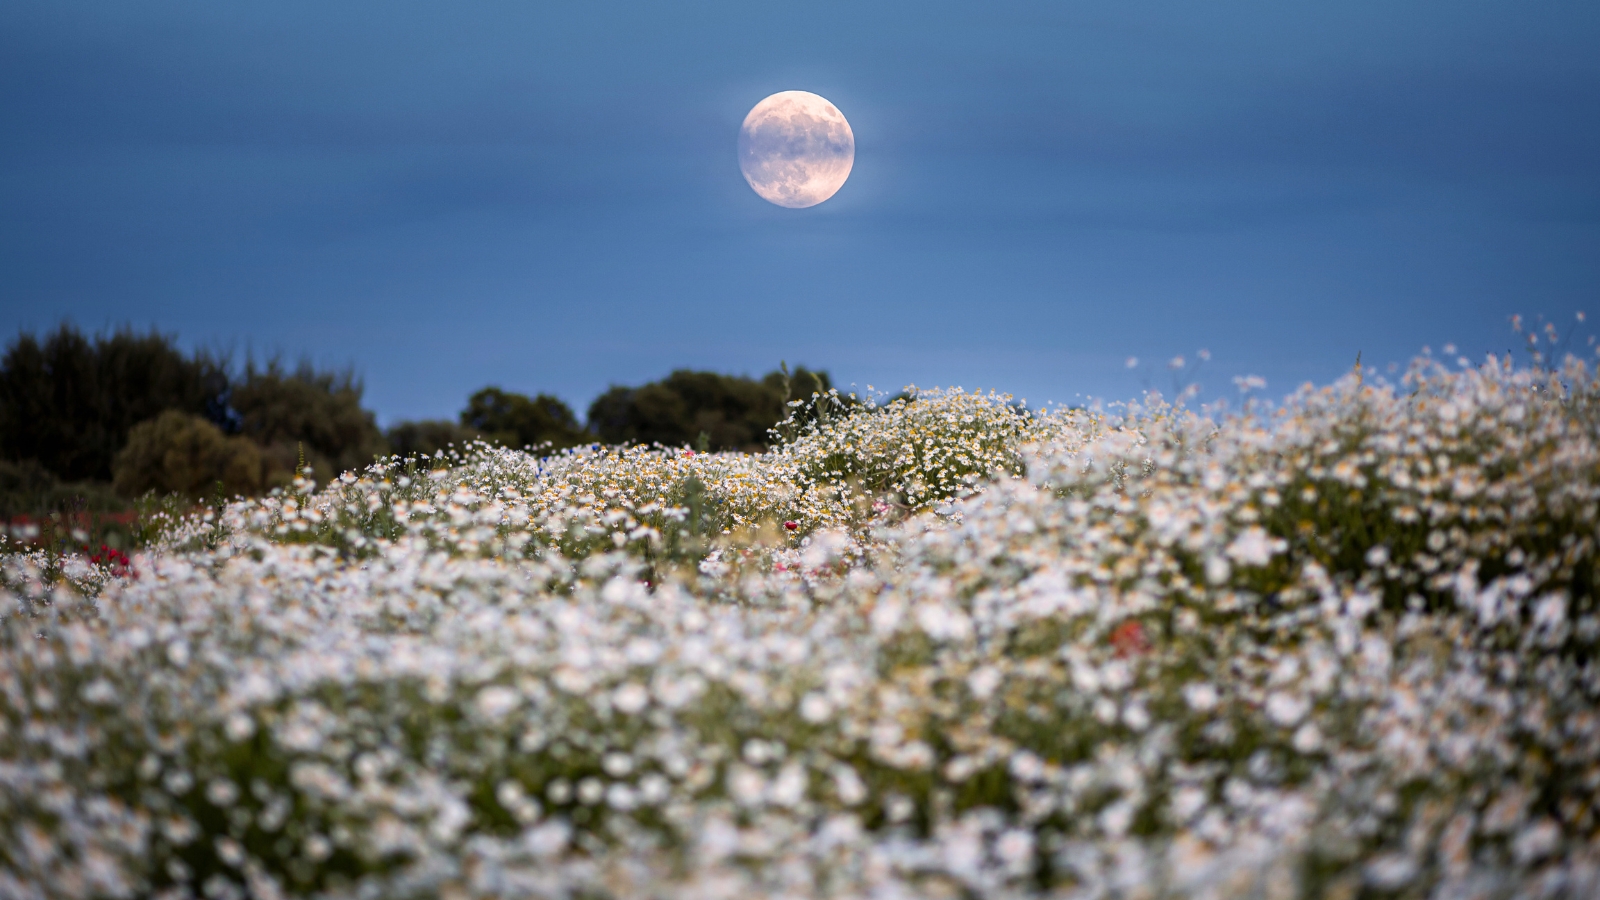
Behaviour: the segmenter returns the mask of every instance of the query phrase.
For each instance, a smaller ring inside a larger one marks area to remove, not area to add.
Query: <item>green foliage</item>
[[[0,460],[0,517],[27,516],[41,517],[52,512],[73,512],[78,515],[93,512],[125,512],[129,505],[107,485],[100,482],[63,482],[33,460],[11,461]]]
[[[61,484],[55,475],[34,460],[25,460],[20,462],[0,461],[0,518],[8,519],[21,515],[35,515],[52,507],[60,494]]]
[[[221,416],[228,384],[224,363],[205,353],[185,357],[171,338],[153,331],[142,335],[128,329],[89,337],[66,323],[44,339],[22,333],[11,343],[0,366],[0,458],[15,460],[33,459],[62,480],[110,480],[114,457],[134,425],[171,408],[195,415]]]
[[[134,500],[135,516],[132,531],[132,544],[138,547],[149,547],[163,542],[169,534],[188,524],[187,520],[194,507],[193,501],[175,493],[159,494],[152,490]]]
[[[76,552],[86,545],[97,546],[103,543],[119,549],[134,544],[128,527],[131,523],[127,501],[116,494],[108,484],[96,482],[63,482],[34,460],[17,462],[0,460],[0,519],[12,536],[21,542],[54,548],[62,552]]]
[[[385,434],[390,452],[401,457],[410,458],[431,456],[452,446],[459,448],[482,436],[477,431],[448,420],[403,421],[388,429]]]
[[[263,474],[261,454],[254,443],[244,437],[226,437],[217,427],[201,418],[174,410],[169,410],[134,427],[125,446],[117,455],[114,466],[114,483],[116,490],[125,496],[134,497],[150,491],[179,494],[192,499],[212,494],[219,484],[227,495],[249,495],[260,491]]]
[[[580,426],[573,411],[561,400],[548,394],[540,394],[532,398],[490,386],[473,393],[460,416],[461,427],[477,431],[489,442],[513,448],[536,447],[546,444],[558,449],[589,443],[593,437]]]
[[[784,400],[785,416],[769,430],[769,438],[775,429],[782,442],[792,440],[797,429],[816,421],[830,411],[849,409],[861,405],[854,394],[840,396],[835,392],[829,374],[824,371],[813,371],[801,366],[790,372],[786,362],[780,362],[780,368],[763,376],[762,383],[771,390],[777,391]]]
[[[701,434],[705,434],[704,446],[712,451],[731,450],[758,452],[767,448],[769,431],[786,417],[788,402],[810,397],[813,392],[826,392],[832,386],[827,374],[801,368],[790,374],[786,367],[758,381],[747,377],[678,369],[662,380],[635,387],[614,386],[592,404],[587,415],[590,427],[607,443],[657,443],[667,446],[699,446]]]
[[[304,361],[291,372],[277,359],[258,369],[253,362],[246,367],[243,378],[232,391],[231,400],[240,417],[242,434],[260,445],[266,468],[266,485],[282,485],[293,479],[299,444],[303,444],[307,464],[313,468],[318,479],[326,481],[340,473],[365,466],[387,449],[372,413],[361,406],[362,386],[351,372],[319,371]]]
[[[361,387],[352,374],[316,370],[307,363],[290,370],[277,360],[236,373],[220,358],[204,352],[184,355],[169,336],[123,329],[108,335],[89,336],[66,323],[48,336],[18,335],[0,362],[0,458],[18,464],[29,459],[59,482],[112,482],[114,464],[136,426],[171,410],[189,418],[184,430],[171,425],[163,435],[188,434],[190,460],[171,470],[155,462],[148,446],[140,449],[140,463],[123,478],[125,492],[154,487],[194,494],[197,488],[174,486],[215,471],[216,444],[226,443],[229,474],[220,478],[230,489],[255,490],[270,484],[285,484],[294,477],[296,444],[305,443],[309,463],[322,480],[366,464],[387,449],[371,413],[361,408]],[[38,507],[42,491],[58,490],[19,469],[12,473],[6,502],[17,509]],[[244,476],[244,445],[224,441],[225,435],[238,432],[255,444],[263,474]],[[67,490],[74,494],[110,494],[109,488],[77,486]]]

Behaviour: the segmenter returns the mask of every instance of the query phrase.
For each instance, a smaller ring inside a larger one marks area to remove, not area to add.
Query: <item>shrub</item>
[[[786,402],[810,397],[813,391],[827,392],[830,385],[827,374],[800,369],[792,375],[777,371],[758,381],[745,377],[677,369],[665,379],[635,388],[615,386],[593,402],[588,413],[589,425],[605,442],[615,444],[630,442],[680,447],[700,445],[701,435],[706,435],[703,449],[757,451],[766,448],[770,429],[787,416]]]
[[[51,472],[32,460],[17,462],[0,460],[0,518],[8,519],[20,515],[37,515],[50,507],[60,488],[60,482]]]
[[[260,367],[251,362],[233,389],[229,400],[240,417],[240,432],[259,445],[266,467],[266,484],[285,485],[293,478],[300,453],[319,478],[325,480],[343,472],[363,467],[387,450],[372,413],[361,407],[362,386],[351,372],[320,371],[304,362],[291,372],[276,359]]]
[[[123,496],[134,497],[150,491],[181,494],[192,499],[208,496],[220,488],[226,495],[255,494],[261,487],[263,474],[261,455],[255,444],[245,438],[225,436],[217,427],[201,418],[174,410],[169,410],[132,428],[127,444],[117,455],[114,466],[114,485]]]
[[[55,513],[63,513],[77,516],[102,513],[120,513],[128,511],[127,501],[113,492],[108,484],[97,482],[61,482],[51,472],[31,459],[18,462],[0,460],[0,518],[6,519],[21,516],[35,519]]]
[[[471,442],[482,437],[477,431],[448,420],[401,421],[388,429],[384,434],[390,452],[403,458],[430,457],[450,447],[464,448]]]
[[[0,457],[14,460],[35,459],[62,480],[110,480],[114,456],[125,442],[132,426],[170,408],[223,422],[227,387],[226,366],[204,352],[187,357],[178,351],[172,338],[155,332],[139,334],[127,328],[92,338],[65,323],[42,340],[24,333],[11,343],[0,366]]]
[[[473,394],[460,416],[461,427],[479,432],[488,442],[514,448],[547,446],[559,449],[589,442],[593,437],[579,425],[573,412],[564,402],[550,395],[540,394],[533,398],[504,391],[496,387],[486,387]]]

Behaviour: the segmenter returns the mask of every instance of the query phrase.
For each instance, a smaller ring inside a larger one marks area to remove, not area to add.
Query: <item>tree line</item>
[[[353,371],[323,369],[306,362],[291,366],[279,359],[238,365],[211,351],[182,352],[171,335],[125,329],[91,335],[65,323],[48,334],[21,333],[8,345],[0,367],[0,517],[37,514],[68,497],[97,509],[125,508],[131,499],[151,492],[197,499],[259,493],[288,483],[303,465],[321,482],[390,454],[419,458],[476,440],[512,447],[556,450],[591,443],[656,443],[712,450],[760,451],[767,445],[768,431],[786,415],[786,403],[832,387],[827,372],[785,368],[760,378],[679,369],[661,380],[634,387],[614,386],[592,403],[582,423],[564,401],[545,393],[529,396],[489,385],[471,395],[456,420],[401,421],[384,431],[362,403],[363,386]]]

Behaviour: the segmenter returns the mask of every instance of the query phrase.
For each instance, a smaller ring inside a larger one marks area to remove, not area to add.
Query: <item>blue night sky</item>
[[[610,383],[639,383],[683,366],[760,375],[782,359],[827,368],[844,384],[994,387],[1039,401],[1134,397],[1144,384],[1171,385],[1159,361],[1208,347],[1207,395],[1229,392],[1231,375],[1260,374],[1274,394],[1339,375],[1357,356],[1383,364],[1451,341],[1475,355],[1514,346],[1506,317],[1600,312],[1600,3],[1575,2],[1234,2],[734,3],[96,2],[11,0],[0,6],[0,330],[154,325],[194,345],[300,356],[360,370],[380,420],[453,415],[478,386],[553,392],[582,409]],[[858,143],[852,178],[828,203],[799,211],[768,205],[742,181],[734,155],[739,121],[760,98],[789,88],[823,94],[849,117]]]

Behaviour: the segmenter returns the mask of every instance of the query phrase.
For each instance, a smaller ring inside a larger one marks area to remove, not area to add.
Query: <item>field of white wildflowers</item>
[[[483,446],[422,465],[392,462],[180,522],[126,571],[14,549],[0,558],[0,897],[449,898],[1600,897],[1600,618],[1594,581],[1600,504],[1600,377],[1580,363],[1515,370],[1505,359],[1451,368],[1424,358],[1394,385],[1361,374],[1241,412],[1192,412],[1154,402],[1119,410],[1027,412],[994,395],[924,391],[882,407],[815,400],[820,415],[781,428],[786,441],[764,455],[696,454],[681,448],[586,449],[546,458]]]

